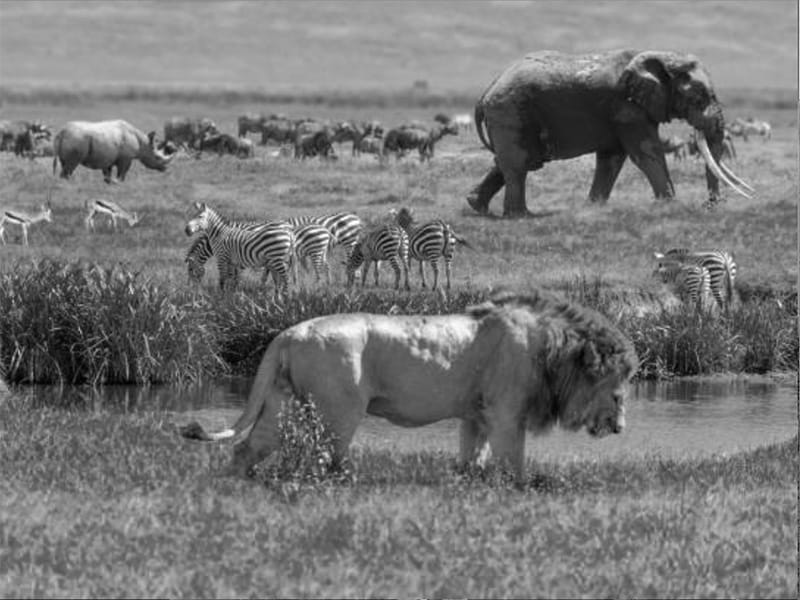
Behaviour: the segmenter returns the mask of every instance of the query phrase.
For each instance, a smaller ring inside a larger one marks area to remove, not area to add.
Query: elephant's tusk
[[[721,161],[718,163],[721,168],[731,180],[740,185],[750,192],[756,191],[745,181],[736,175],[727,165]]]
[[[702,132],[698,132],[697,143],[706,164],[716,177],[723,181],[735,191],[746,198],[751,199],[752,197],[748,192],[742,189],[729,178],[716,162],[711,154],[708,144]]]

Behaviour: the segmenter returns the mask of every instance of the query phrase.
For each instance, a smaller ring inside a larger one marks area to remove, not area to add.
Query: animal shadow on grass
[[[508,218],[496,213],[491,212],[483,213],[478,213],[473,209],[468,207],[464,207],[460,215],[467,218],[475,218],[486,219],[492,221],[501,221],[516,220],[537,219],[551,217],[564,211],[560,209],[537,211],[538,212],[528,211],[524,216]]]

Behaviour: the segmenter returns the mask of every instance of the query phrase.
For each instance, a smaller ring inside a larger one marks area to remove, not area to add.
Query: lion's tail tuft
[[[243,441],[249,434],[263,410],[266,398],[277,391],[273,386],[277,383],[283,386],[291,385],[288,379],[288,341],[283,334],[279,334],[270,344],[266,351],[251,390],[249,399],[244,411],[233,426],[217,432],[207,432],[198,422],[192,422],[180,428],[179,433],[183,438],[208,442],[229,441],[237,444]]]
[[[196,420],[178,429],[180,434],[180,435],[188,439],[203,441],[217,441],[235,436],[235,431],[232,429],[228,429],[214,433],[207,433],[204,429]]]

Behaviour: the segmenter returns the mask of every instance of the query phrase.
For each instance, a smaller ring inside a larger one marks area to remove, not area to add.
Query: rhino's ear
[[[156,135],[156,131],[152,131],[148,133],[148,142],[150,146],[154,146],[155,137]]]

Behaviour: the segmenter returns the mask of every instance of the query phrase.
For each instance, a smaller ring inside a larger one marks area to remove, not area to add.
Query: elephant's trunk
[[[748,198],[752,197],[750,193],[754,191],[752,187],[732,172],[721,160],[724,138],[724,120],[721,108],[718,103],[712,103],[702,110],[690,111],[687,120],[697,130],[697,144],[707,168],[707,180],[710,197],[715,200],[718,195],[719,179],[731,187],[734,191]]]

